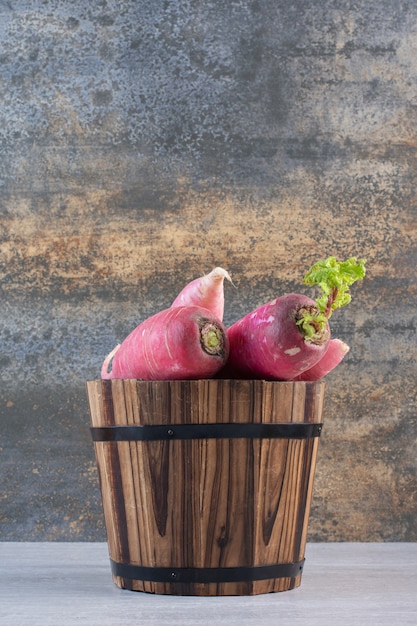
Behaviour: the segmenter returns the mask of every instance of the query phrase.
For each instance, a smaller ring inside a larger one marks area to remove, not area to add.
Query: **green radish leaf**
[[[342,262],[338,262],[335,257],[330,256],[325,260],[319,261],[312,266],[303,279],[304,284],[311,286],[319,286],[321,290],[321,295],[315,302],[316,307],[311,307],[310,310],[303,309],[298,312],[296,322],[306,341],[319,343],[323,340],[323,336],[328,320],[334,311],[348,304],[352,300],[348,289],[353,283],[364,278],[365,274],[365,259],[357,261],[356,257],[352,257]]]
[[[322,294],[315,302],[320,312],[328,319],[329,319],[333,311],[346,305],[352,300],[348,288],[355,282],[364,278],[366,272],[364,259],[357,261],[356,257],[352,257],[343,262],[339,262],[332,256],[323,261],[319,261],[312,266],[303,279],[304,284],[311,286],[317,285],[321,288]]]

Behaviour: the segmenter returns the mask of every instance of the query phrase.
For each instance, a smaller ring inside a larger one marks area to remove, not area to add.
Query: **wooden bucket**
[[[113,580],[120,588],[163,594],[212,596],[257,594],[290,590],[300,585],[302,572],[324,396],[324,382],[269,382],[257,380],[210,380],[150,382],[131,380],[87,381],[93,438],[98,468]]]

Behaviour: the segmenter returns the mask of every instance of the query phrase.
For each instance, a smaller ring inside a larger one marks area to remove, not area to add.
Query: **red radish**
[[[325,356],[330,340],[330,329],[328,321],[334,311],[350,302],[349,286],[365,276],[365,260],[357,261],[355,257],[339,263],[334,257],[329,257],[324,261],[320,261],[314,264],[304,278],[304,283],[311,286],[318,285],[323,293],[316,301],[300,294],[286,294],[258,308],[231,326],[228,330],[230,353],[228,363],[219,376],[274,379],[279,380],[293,380],[314,366]]]
[[[339,339],[335,338],[330,340],[328,347],[324,355],[317,363],[294,379],[298,381],[313,381],[318,380],[326,375],[338,365],[349,351],[349,347],[346,343]]]
[[[246,377],[279,380],[291,380],[310,368],[322,358],[327,348],[330,337],[330,330],[327,323],[308,341],[296,323],[305,312],[311,313],[315,306],[315,301],[301,294],[285,294],[268,303],[261,306],[231,326],[227,331],[230,345],[229,361],[220,376],[236,378]]]
[[[163,310],[143,321],[106,357],[101,370],[101,378],[106,379],[118,378],[150,380],[168,380],[205,378],[214,376],[226,361],[229,349],[227,334],[223,324],[205,308],[194,306],[183,306]],[[111,371],[108,370],[111,362]]]
[[[187,305],[201,306],[212,312],[219,320],[223,320],[224,308],[224,279],[231,281],[229,273],[224,269],[220,267],[216,267],[210,273],[203,276],[192,281],[184,287],[175,299],[171,306],[175,307]]]

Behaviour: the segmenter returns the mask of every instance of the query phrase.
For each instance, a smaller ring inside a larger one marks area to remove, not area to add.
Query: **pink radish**
[[[205,308],[194,306],[182,306],[161,311],[141,322],[106,358],[102,366],[101,375],[103,379],[120,378],[150,380],[165,380],[207,378],[214,376],[226,361],[229,349],[227,334],[223,324]]]
[[[226,367],[221,373],[222,377],[240,378],[244,377],[280,380],[291,380],[310,368],[322,358],[327,348],[330,336],[330,330],[327,323],[307,341],[297,322],[305,312],[311,313],[315,307],[315,302],[306,296],[297,294],[286,294],[258,308],[231,326],[227,332],[230,345],[230,353]]]
[[[201,306],[212,312],[219,320],[223,320],[224,308],[224,279],[231,281],[229,273],[224,269],[220,267],[216,267],[210,273],[203,276],[192,281],[184,287],[175,299],[171,306],[174,307],[189,305]]]
[[[318,285],[323,293],[316,301],[300,294],[286,294],[258,308],[228,328],[228,335],[230,346],[230,355],[226,366],[219,375],[230,377],[262,378],[280,380],[293,380],[314,366],[324,357],[329,345],[330,335],[329,319],[334,311],[350,302],[349,286],[365,276],[365,260],[357,261],[355,257],[339,263],[333,256],[314,264],[304,278],[304,283],[311,286]]]
[[[294,379],[298,381],[313,381],[318,380],[326,375],[336,367],[343,359],[349,351],[349,347],[346,343],[339,339],[335,338],[330,340],[328,347],[324,355],[317,363]]]

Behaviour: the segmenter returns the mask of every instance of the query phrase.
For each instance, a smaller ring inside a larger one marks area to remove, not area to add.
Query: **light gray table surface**
[[[0,623],[9,626],[63,626],[87,624],[91,626],[169,625],[194,626],[206,625],[273,626],[328,626],[385,626],[417,625],[417,543],[312,543],[307,545],[305,566],[301,586],[291,591],[253,596],[229,597],[183,597],[150,594],[121,590],[112,583],[106,543],[34,543],[0,542]]]

